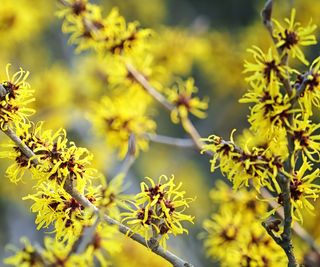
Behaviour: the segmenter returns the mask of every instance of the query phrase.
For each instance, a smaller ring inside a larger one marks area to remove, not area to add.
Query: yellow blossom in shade
[[[313,168],[313,164],[309,162],[306,157],[303,157],[303,161],[301,166],[297,169],[293,165],[294,173],[289,175],[290,180],[290,184],[291,208],[291,212],[294,220],[302,221],[303,223],[302,210],[306,210],[312,213],[314,209],[313,205],[310,202],[310,200],[316,200],[319,196],[320,190],[320,186],[316,180],[320,175],[320,169],[316,169],[312,172]],[[278,203],[283,205],[283,197],[282,192],[278,197]]]
[[[288,130],[294,142],[294,152],[296,153],[300,151],[312,161],[320,162],[320,135],[315,133],[320,128],[320,124],[315,124],[306,118],[295,117],[292,122],[290,129]]]
[[[104,223],[100,223],[97,228],[90,243],[88,245],[85,252],[89,252],[89,255],[93,258],[96,258],[99,262],[101,266],[111,266],[110,257],[117,253],[121,253],[122,245],[117,239],[117,235],[118,231],[117,227],[108,225]],[[95,264],[92,258],[91,264]]]
[[[119,220],[120,218],[120,209],[118,208],[124,207],[123,200],[128,200],[134,198],[130,195],[123,194],[124,188],[123,179],[124,181],[124,174],[119,174],[110,181],[107,182],[105,177],[102,176],[99,181],[98,194],[95,195],[96,201],[96,206],[101,210],[108,214],[113,218]]]
[[[256,193],[241,189],[236,192],[231,190],[224,182],[218,182],[217,186],[209,193],[214,203],[215,211],[210,218],[205,221],[203,225],[206,232],[201,235],[205,238],[204,243],[207,255],[211,258],[220,262],[221,266],[228,267],[232,266],[255,267],[261,267],[286,266],[286,255],[282,250],[265,231],[259,220],[267,212],[268,206],[266,202],[258,201],[256,197]]]
[[[0,114],[0,126],[3,130],[5,128],[5,124],[9,123],[13,121],[15,122],[23,120],[30,115],[34,114],[34,110],[26,107],[30,102],[34,101],[33,95],[33,91],[30,86],[26,81],[30,73],[25,71],[22,68],[17,72],[11,76],[9,70],[10,64],[8,64],[6,68],[6,79],[0,83],[1,89]]]
[[[148,133],[154,133],[156,127],[156,123],[152,119],[147,116],[148,112],[148,107],[139,93],[133,92],[129,94],[123,94],[117,95],[113,98],[105,96],[102,100],[101,103],[95,106],[93,111],[90,116],[93,125],[99,134],[105,137],[107,144],[114,148],[118,149],[120,158],[122,158],[126,155],[128,148],[128,143],[130,135],[134,135],[136,148],[135,149],[137,153],[141,150],[144,151],[148,149],[148,141],[146,135]]]
[[[303,28],[300,23],[295,21],[296,10],[292,8],[290,19],[286,18],[285,20],[286,26],[282,26],[277,20],[273,20],[276,26],[273,33],[274,38],[276,38],[277,42],[277,47],[285,52],[289,52],[289,53],[293,58],[297,58],[306,65],[310,64],[305,58],[304,54],[299,46],[306,46],[313,45],[317,43],[315,36],[313,34],[317,26],[310,21],[308,25]]]
[[[247,82],[256,84],[257,86],[262,85],[266,85],[270,83],[270,81],[279,81],[281,77],[286,77],[286,69],[287,67],[282,64],[277,54],[273,49],[269,48],[268,52],[264,53],[259,47],[255,46],[247,50],[253,55],[255,62],[253,63],[245,61],[244,68],[244,73],[253,73],[248,77],[246,79]]]
[[[313,62],[310,67],[310,68],[309,72],[298,75],[298,79],[295,84],[295,87],[298,88],[304,84],[305,88],[303,92],[299,97],[298,101],[303,107],[307,113],[311,115],[313,114],[312,110],[313,106],[317,107],[318,109],[320,106],[320,57],[317,57]],[[305,81],[303,80],[306,79]]]
[[[11,266],[24,267],[42,267],[44,264],[41,257],[36,253],[36,250],[31,244],[27,238],[24,237],[20,239],[20,241],[23,245],[23,247],[24,248],[20,249],[11,245],[7,248],[15,254],[5,259],[4,258],[4,263]]]
[[[170,234],[176,235],[186,233],[188,232],[181,223],[185,222],[189,222],[193,223],[193,217],[189,215],[184,214],[184,210],[188,207],[193,198],[184,198],[185,192],[181,190],[181,182],[177,186],[174,182],[174,177],[169,178],[164,175],[159,177],[157,184],[149,177],[146,178],[149,184],[142,182],[140,186],[141,188],[141,193],[139,193],[135,196],[135,200],[128,206],[129,211],[122,214],[125,222],[132,227],[132,231],[140,233],[148,240],[152,237],[158,240],[160,244],[166,248],[166,242]]]
[[[240,242],[238,234],[242,223],[241,218],[241,214],[235,214],[230,210],[226,209],[218,213],[213,215],[210,220],[206,220],[203,225],[204,228],[209,234],[207,238],[204,243],[206,250],[208,256],[222,257],[226,254],[231,253],[236,248],[238,242]],[[227,247],[227,251],[225,250]],[[218,248],[225,248],[221,249]]]
[[[190,78],[185,81],[178,81],[176,85],[172,88],[166,90],[166,92],[169,102],[173,104],[174,108],[171,112],[171,118],[174,123],[178,123],[181,119],[182,122],[187,118],[189,113],[190,113],[200,118],[205,118],[206,116],[205,110],[208,108],[208,99],[201,100],[197,97],[195,97],[192,95],[198,91],[197,87],[195,87],[193,78]]]
[[[251,190],[241,189],[235,192],[234,190],[223,181],[219,180],[216,183],[214,188],[210,192],[210,198],[214,205],[221,205],[222,202],[226,206],[230,206],[231,210],[246,210],[247,212],[242,214],[243,218],[244,217],[248,216],[248,220],[254,218],[258,217],[262,215],[268,211],[268,207],[265,202],[257,200],[256,195],[257,197],[257,191]]]

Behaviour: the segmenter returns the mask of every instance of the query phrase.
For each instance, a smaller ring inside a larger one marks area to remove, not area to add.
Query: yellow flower
[[[12,142],[1,145],[8,150],[0,151],[0,158],[9,158],[15,161],[7,168],[6,173],[9,178],[11,182],[16,183],[20,181],[23,177],[26,170],[30,169],[34,177],[38,175],[36,167],[32,160],[37,158],[37,156],[33,158],[29,159],[20,149],[15,143]],[[15,123],[15,130],[17,135],[22,141],[26,145],[33,151],[34,151],[40,147],[43,147],[42,131],[42,127],[43,123],[39,123],[35,125],[27,120],[23,122],[19,122]]]
[[[157,184],[149,177],[146,178],[150,184],[142,182],[140,186],[141,188],[141,193],[137,194],[134,202],[130,202],[133,207],[128,206],[129,212],[123,213],[124,218],[123,221],[127,221],[128,224],[133,226],[132,231],[141,233],[148,241],[151,237],[156,238],[166,249],[166,241],[169,237],[169,234],[178,235],[188,231],[183,227],[182,222],[187,221],[193,223],[193,217],[189,215],[185,215],[184,211],[194,199],[188,198],[184,198],[185,191],[181,191],[181,183],[177,185],[174,182],[174,177],[169,178],[164,175],[159,177]]]
[[[30,73],[25,71],[22,68],[12,76],[10,75],[9,70],[10,64],[7,64],[6,71],[7,79],[0,83],[1,88],[0,109],[0,127],[4,130],[6,124],[13,121],[16,122],[23,120],[30,115],[34,114],[34,110],[26,107],[30,102],[34,101],[33,95],[33,91],[30,86],[26,81]]]
[[[301,103],[306,111],[310,116],[314,113],[312,111],[313,105],[318,108],[320,107],[320,57],[317,57],[313,62],[310,67],[310,68],[309,72],[302,74],[299,75],[294,87],[298,88],[303,85],[301,84],[305,82],[305,88],[303,92],[299,97],[299,103]],[[303,80],[306,79],[306,81]]]
[[[303,222],[302,211],[305,210],[309,211],[311,214],[314,209],[313,205],[310,203],[309,199],[313,199],[314,201],[319,197],[320,189],[320,185],[314,181],[319,178],[320,174],[320,170],[317,168],[311,173],[313,164],[308,162],[307,158],[303,156],[303,162],[299,169],[293,172],[295,173],[289,175],[290,180],[290,184],[291,208],[291,212],[294,220],[297,220]],[[278,203],[283,205],[283,196],[281,192],[278,197]]]
[[[113,218],[119,220],[120,218],[120,207],[124,207],[123,201],[126,200],[132,199],[132,195],[123,194],[125,184],[123,184],[124,176],[123,174],[119,174],[114,178],[110,181],[107,182],[107,179],[101,175],[101,179],[99,179],[98,194],[95,194],[96,202],[96,206],[101,210],[108,214]]]
[[[296,10],[292,8],[290,19],[286,18],[285,21],[287,25],[284,27],[276,20],[272,20],[275,24],[276,28],[274,30],[273,35],[278,41],[276,46],[281,49],[285,52],[289,52],[293,58],[297,57],[300,61],[306,65],[309,64],[304,55],[300,47],[301,46],[306,46],[313,45],[317,43],[315,36],[313,34],[316,28],[316,25],[312,24],[310,20],[309,25],[302,27],[300,23],[295,21]]]
[[[126,23],[125,19],[119,13],[118,9],[113,8],[106,18],[102,18],[101,10],[99,6],[87,3],[85,0],[69,0],[58,14],[64,18],[62,30],[67,33],[71,33],[70,42],[77,45],[77,51],[79,51],[90,49],[94,49],[104,55],[107,53],[118,55],[119,54],[127,54],[134,50],[144,49],[145,43],[145,39],[149,37],[151,33],[151,31],[147,29],[139,29],[139,24],[136,22]]]
[[[294,142],[294,149],[295,153],[301,150],[303,154],[307,156],[311,161],[320,161],[320,134],[314,134],[320,127],[320,125],[311,123],[311,121],[306,118],[300,119],[299,117],[295,117],[292,122],[292,125],[288,131],[291,135]]]
[[[210,160],[211,164],[211,171],[213,171],[217,168],[220,168],[222,174],[227,176],[229,180],[233,183],[233,188],[238,189],[244,186],[249,186],[249,180],[252,180],[254,187],[258,190],[264,186],[268,187],[271,191],[281,192],[277,179],[278,172],[283,168],[283,162],[279,156],[268,153],[268,149],[264,148],[254,147],[249,150],[247,146],[244,150],[235,144],[231,134],[231,141],[225,141],[220,137],[213,135],[203,140],[209,143],[204,146],[203,151],[213,151],[213,158]]]
[[[58,240],[72,242],[76,240],[82,232],[84,226],[91,225],[93,220],[91,211],[86,210],[85,208],[61,188],[57,188],[51,183],[43,183],[39,185],[35,194],[30,194],[22,199],[27,200],[33,200],[34,202],[31,207],[31,211],[37,213],[36,219],[37,229],[46,228],[53,224],[54,224],[54,231]],[[96,200],[90,195],[87,196],[86,191],[79,191],[90,201],[94,202]]]
[[[172,88],[167,90],[166,93],[168,97],[169,102],[173,104],[175,108],[171,112],[171,118],[174,123],[178,123],[181,119],[182,122],[187,118],[189,113],[190,113],[200,118],[205,118],[206,116],[205,110],[208,108],[208,103],[207,99],[201,100],[197,97],[191,96],[199,90],[195,87],[193,78],[189,78],[188,80],[184,81],[180,81]]]
[[[280,86],[279,82],[271,82],[265,87],[257,87],[256,85],[252,85],[253,89],[244,95],[239,101],[241,103],[254,103],[254,106],[250,109],[251,111],[248,120],[251,125],[253,130],[260,132],[269,132],[274,130],[279,127],[285,127],[290,124],[288,119],[291,114],[296,112],[300,110],[298,108],[292,109],[291,98],[287,94],[283,95],[280,92]]]
[[[270,48],[266,54],[257,46],[253,46],[252,49],[247,49],[254,56],[255,63],[251,63],[245,60],[244,69],[245,67],[244,74],[249,72],[253,74],[245,79],[252,84],[253,83],[258,86],[262,85],[266,85],[270,83],[270,81],[279,81],[281,77],[286,77],[286,68],[281,62],[276,52]]]

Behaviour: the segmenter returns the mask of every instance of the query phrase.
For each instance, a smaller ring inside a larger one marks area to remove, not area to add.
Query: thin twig
[[[135,138],[133,134],[131,134],[129,138],[128,145],[128,150],[125,158],[123,162],[120,167],[119,171],[116,173],[126,176],[134,162],[135,162],[136,156],[136,145]],[[116,174],[115,176],[117,176]]]
[[[175,108],[174,107],[171,103],[167,101],[167,99],[152,86],[151,85],[143,75],[135,69],[132,65],[128,64],[126,66],[129,73],[149,94],[168,110],[171,111]]]
[[[151,141],[157,143],[173,146],[188,148],[189,147],[193,147],[195,146],[193,141],[192,139],[184,138],[177,138],[161,135],[157,134],[153,134],[149,133],[150,134],[146,134],[147,138]]]
[[[150,84],[144,76],[135,69],[132,65],[128,64],[127,65],[127,69],[130,75],[158,102],[169,111],[172,111],[174,107],[170,102]],[[202,150],[205,144],[201,141],[201,137],[199,133],[196,128],[190,120],[191,119],[187,118],[182,120],[183,127],[185,130],[190,136],[198,150]],[[208,151],[203,152],[207,154],[210,156],[213,154]]]
[[[142,236],[136,233],[133,233],[130,228],[127,227],[116,220],[105,214],[102,217],[104,221],[110,225],[114,225],[118,227],[119,232],[125,235],[144,246],[151,249],[154,253],[160,256],[165,259],[172,264],[177,267],[192,267],[193,265],[180,258],[174,254],[160,246],[150,247],[148,241]],[[88,199],[77,191],[73,185],[73,181],[69,176],[64,183],[64,187],[65,191],[84,207],[91,211],[95,214],[100,217],[99,210],[96,206],[91,203]],[[22,142],[20,138],[16,135],[14,131],[7,127],[7,130],[4,131],[7,136],[15,143],[28,158],[31,158],[35,156],[34,152],[26,145]],[[35,160],[35,164],[39,164],[39,162]],[[150,242],[152,243],[152,239]]]

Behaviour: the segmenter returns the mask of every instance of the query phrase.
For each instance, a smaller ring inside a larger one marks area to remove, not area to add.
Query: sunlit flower
[[[185,215],[184,211],[194,199],[188,198],[184,198],[185,191],[181,191],[181,183],[177,185],[174,182],[174,177],[169,178],[163,175],[162,174],[156,184],[151,178],[146,178],[149,182],[150,186],[146,183],[141,183],[141,193],[137,194],[134,202],[130,202],[132,206],[127,206],[130,211],[122,214],[124,218],[123,221],[127,221],[127,224],[130,225],[133,232],[140,232],[148,241],[151,237],[156,238],[166,249],[166,241],[169,237],[169,234],[177,235],[189,232],[183,227],[182,222],[187,221],[193,223],[193,217],[189,215]]]
[[[275,81],[275,80],[279,81],[281,77],[286,77],[286,68],[281,62],[276,52],[270,48],[266,54],[257,46],[253,46],[252,48],[247,50],[253,55],[255,62],[253,63],[245,61],[244,68],[245,68],[244,73],[252,73],[248,78],[247,76],[246,81],[253,83],[252,82],[258,85],[266,85],[270,83],[270,81]]]
[[[22,179],[24,175],[26,170],[31,170],[34,175],[37,175],[37,170],[35,164],[31,161],[37,159],[37,156],[32,158],[28,158],[20,149],[15,143],[12,142],[1,145],[7,149],[0,152],[0,158],[9,158],[15,161],[7,168],[6,173],[10,180],[12,182],[16,183]],[[43,146],[44,142],[41,139],[42,123],[35,125],[33,123],[26,120],[25,122],[21,123],[22,122],[15,123],[15,128],[17,136],[21,139],[23,143],[27,146],[33,151]]]
[[[317,107],[318,109],[320,106],[320,56],[313,61],[313,62],[310,67],[309,73],[305,73],[298,76],[298,79],[295,84],[296,88],[298,88],[301,86],[305,86],[305,87],[298,100],[303,106],[307,113],[311,115],[313,114],[312,110],[313,106]]]
[[[312,213],[314,209],[313,205],[311,204],[309,200],[316,200],[319,196],[320,190],[320,186],[315,180],[319,178],[320,174],[320,169],[316,168],[313,172],[313,164],[309,162],[306,157],[303,157],[303,162],[301,166],[292,174],[287,178],[290,178],[290,193],[291,199],[291,212],[294,219],[303,222],[302,211],[306,210]],[[278,203],[283,205],[283,194],[281,193],[278,197]]]
[[[274,131],[275,128],[280,127],[285,127],[290,124],[288,119],[291,114],[300,110],[298,108],[292,109],[291,98],[287,94],[283,95],[280,92],[280,84],[277,82],[270,82],[266,88],[262,88],[252,85],[253,89],[244,95],[239,101],[241,103],[252,103],[254,104],[250,110],[251,111],[248,120],[254,130],[261,132],[265,132]]]
[[[295,21],[296,10],[292,8],[290,19],[286,18],[285,21],[287,25],[283,26],[276,20],[272,20],[275,24],[276,28],[274,30],[273,35],[277,40],[277,47],[285,51],[287,51],[291,54],[293,58],[297,57],[300,61],[307,65],[308,65],[308,61],[305,58],[304,54],[299,46],[306,46],[313,45],[317,43],[314,33],[316,26],[310,21],[308,25],[303,28],[300,23]]]
[[[6,124],[13,121],[16,122],[23,120],[30,115],[34,114],[34,110],[26,107],[30,102],[34,101],[33,95],[33,91],[30,86],[26,81],[30,73],[25,71],[22,68],[12,76],[10,75],[9,70],[10,64],[8,64],[6,68],[6,72],[7,78],[0,83],[1,88],[0,109],[0,127],[4,130]]]
[[[272,154],[268,154],[268,149],[255,147],[249,150],[247,146],[244,150],[235,144],[232,135],[230,141],[225,141],[220,137],[213,135],[203,140],[209,143],[204,146],[203,151],[209,151],[213,152],[213,157],[210,161],[211,165],[211,171],[213,171],[217,168],[220,168],[222,174],[227,176],[232,183],[234,188],[238,189],[244,186],[249,186],[249,180],[252,180],[254,186],[258,190],[263,186],[267,186],[270,190],[275,191],[280,193],[281,191],[279,184],[277,180],[278,171],[283,167],[283,163],[280,157]]]
[[[306,118],[302,119],[297,117],[295,117],[292,122],[292,126],[290,127],[289,132],[294,142],[294,148],[295,152],[302,150],[303,154],[307,156],[311,161],[320,161],[320,135],[314,133],[320,128],[319,124],[310,123],[312,122]]]
[[[52,224],[54,224],[54,233],[55,231],[58,240],[72,242],[78,238],[81,233],[84,226],[92,225],[92,216],[91,212],[86,210],[83,206],[62,189],[53,187],[50,183],[44,183],[38,186],[38,191],[34,194],[30,194],[22,199],[27,200],[33,200],[34,202],[31,207],[31,212],[37,213],[36,218],[37,229],[47,228]],[[89,195],[88,200],[93,202],[96,200]],[[82,191],[81,194],[87,195]]]
[[[14,255],[4,259],[4,263],[11,266],[31,267],[42,267],[44,264],[42,257],[37,252],[35,248],[31,244],[27,238],[21,238],[20,242],[24,245],[22,249],[12,246],[9,247],[10,249],[14,254]]]

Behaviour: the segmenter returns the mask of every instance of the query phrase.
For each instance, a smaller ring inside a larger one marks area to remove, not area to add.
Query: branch
[[[174,107],[170,102],[168,102],[166,98],[153,87],[141,73],[137,71],[134,67],[129,64],[127,64],[127,68],[128,72],[146,91],[157,101],[165,108],[169,111],[172,111]],[[201,137],[199,133],[196,128],[190,120],[189,118],[182,120],[183,127],[185,130],[190,136],[198,150],[200,150],[201,151],[205,143],[201,141]],[[204,153],[209,154],[207,155],[212,156],[212,153],[205,151]]]
[[[192,139],[181,138],[177,138],[160,135],[156,134],[152,134],[148,133],[147,135],[146,133],[147,138],[151,141],[157,143],[173,146],[189,148],[187,147],[194,147],[194,143]]]
[[[282,239],[282,243],[281,246],[285,252],[287,256],[289,262],[288,263],[288,267],[294,267],[298,266],[298,264],[295,257],[293,252],[292,235],[292,211],[291,213],[292,208],[290,190],[290,178],[283,177],[282,182],[283,203],[284,217],[284,227],[283,232],[281,235]]]
[[[174,107],[171,103],[167,101],[167,99],[152,86],[142,74],[135,69],[132,65],[128,64],[126,66],[129,74],[147,91],[150,95],[168,110],[171,111],[175,108]]]
[[[98,208],[89,201],[86,197],[81,194],[74,188],[72,179],[69,176],[64,183],[64,188],[67,193],[71,196],[79,203],[86,208],[90,210],[100,218],[104,221],[110,225],[114,225],[118,227],[119,231],[123,234],[129,237],[147,248],[151,248],[154,253],[160,256],[165,259],[176,267],[193,267],[193,265],[185,261],[169,251],[165,250],[161,245],[153,246],[149,246],[149,241],[151,244],[154,240],[146,241],[144,237],[136,233],[133,233],[130,228],[127,227],[116,220],[112,218],[105,214],[101,216]],[[24,155],[31,159],[35,156],[34,152],[26,145],[22,141],[15,133],[14,131],[7,126],[7,129],[2,131],[21,149],[21,150]],[[40,163],[34,159],[34,163],[37,165]]]
[[[174,265],[172,266],[181,267],[192,267],[193,265],[185,261],[174,254],[170,252],[165,250],[162,246],[149,246],[149,242],[152,244],[153,240],[152,239],[148,242],[144,237],[139,234],[132,232],[131,229],[114,219],[105,214],[100,218],[110,225],[114,225],[118,227],[119,232],[129,237],[147,248],[151,248],[154,253],[160,256],[168,261]],[[77,202],[81,204],[86,208],[93,211],[95,214],[99,214],[99,209],[94,205],[86,198],[77,191],[73,186],[71,179],[67,179],[64,188]]]
[[[267,1],[261,13],[262,20],[264,25],[268,31],[273,41],[274,45],[278,44],[277,43],[277,39],[274,37],[273,32],[273,24],[271,19],[272,17],[273,4],[273,0],[267,0]],[[283,77],[281,74],[279,77],[285,88],[289,96],[291,96],[293,92],[290,82],[288,70],[286,73],[287,77]],[[283,49],[279,47],[277,47],[277,51],[283,65],[287,65],[288,63],[288,55],[287,53],[283,54]]]

